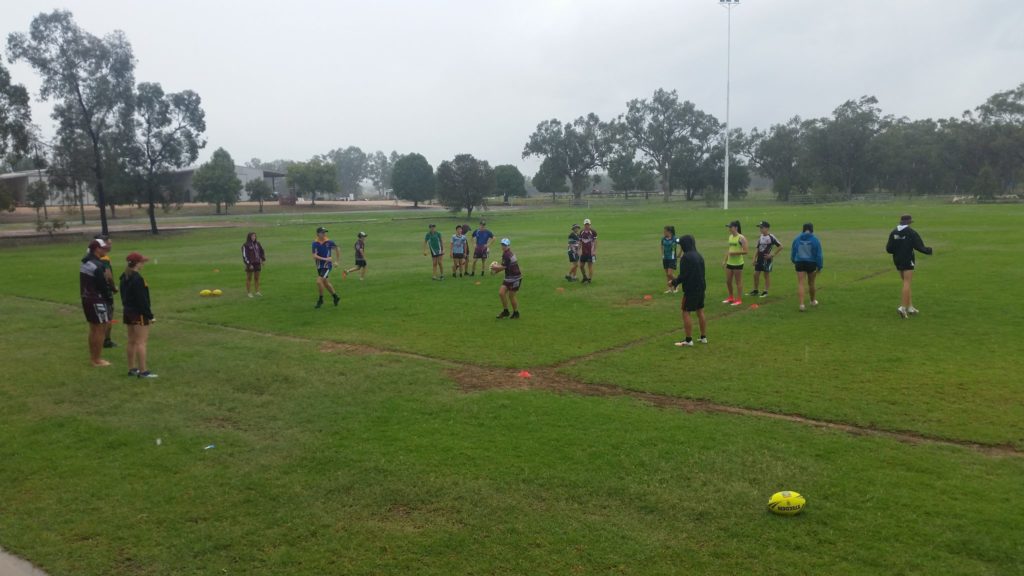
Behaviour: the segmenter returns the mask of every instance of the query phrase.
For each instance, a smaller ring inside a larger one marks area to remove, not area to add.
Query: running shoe
[[[514,311],[511,316],[511,319],[518,319],[520,318],[520,314],[519,311]]]
[[[722,301],[723,304],[731,304],[736,300],[732,297],[730,297]]]
[[[133,376],[137,377],[139,374],[139,370],[136,368],[130,368],[128,372],[128,376]]]
[[[108,348],[113,348],[117,347],[117,344],[113,342],[114,341],[107,339],[109,340],[105,340],[103,344],[103,348],[110,349]]]
[[[800,304],[799,306],[799,310],[800,312],[804,312],[806,309],[804,304]]]
[[[708,344],[708,338],[703,336],[699,338],[698,341],[703,344]]]
[[[897,312],[901,319],[908,319],[909,315],[908,311],[902,306],[898,307]]]
[[[760,292],[756,289],[749,291],[748,294],[750,296],[757,296],[759,293]]]
[[[144,371],[142,371],[137,374],[138,378],[143,378],[147,379],[158,378],[158,375],[157,375],[153,373],[148,370]]]
[[[762,291],[759,296],[759,297],[764,298],[768,296],[768,291]]]
[[[501,313],[496,316],[497,319],[504,319],[509,317],[510,315],[509,311],[505,308]]]
[[[338,306],[339,302],[340,302],[340,298],[337,294],[333,294],[332,297],[334,306]]]
[[[735,299],[731,304],[731,306],[738,306],[742,305],[742,300],[740,299]]]
[[[314,308],[318,309],[322,307],[323,303],[323,299],[322,297],[318,299],[314,307]]]
[[[919,314],[919,310],[912,306],[907,309],[907,313],[910,315],[915,315]]]
[[[673,343],[677,347],[690,347],[694,346],[694,344],[692,340],[688,341],[684,340],[685,341],[680,341]]]
[[[819,302],[816,300],[812,300],[811,303],[812,306],[818,306]]]

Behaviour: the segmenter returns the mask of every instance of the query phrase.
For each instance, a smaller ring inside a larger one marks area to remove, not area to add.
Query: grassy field
[[[0,248],[0,311],[2,315],[0,381],[0,545],[56,575],[317,574],[1024,574],[1024,402],[1020,248],[1024,243],[1024,210],[1016,206],[742,206],[729,212],[655,203],[638,207],[493,211],[485,215],[496,235],[511,237],[524,271],[520,321],[496,321],[498,277],[433,280],[420,243],[430,221],[446,235],[469,218],[423,212],[267,214],[242,227],[113,239],[117,274],[128,251],[138,250],[154,259],[144,271],[155,301],[149,365],[161,378],[147,382],[126,377],[122,348],[109,355],[113,368],[89,368],[74,268],[85,246],[67,243]],[[740,218],[750,239],[763,217],[787,246],[804,221],[813,221],[826,253],[817,309],[797,313],[794,272],[781,261],[759,309],[724,307],[724,222]],[[680,350],[679,296],[664,295],[658,238],[665,223],[695,235],[708,263],[709,345]],[[334,278],[343,302],[317,311],[309,245],[318,224],[327,222],[348,266],[357,230],[369,233],[367,280]],[[896,318],[900,285],[884,248],[885,236],[905,208],[936,255],[920,258],[914,300],[922,315],[905,322]],[[588,216],[599,233],[599,257],[593,286],[565,283],[564,241],[569,225]],[[251,226],[268,251],[262,298],[247,299],[238,250]],[[764,507],[770,493],[794,489],[808,496],[808,510],[794,518],[773,517]],[[199,298],[202,288],[223,288],[222,298]]]

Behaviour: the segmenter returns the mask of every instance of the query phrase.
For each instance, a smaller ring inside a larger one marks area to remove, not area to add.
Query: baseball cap
[[[509,246],[511,242],[509,238],[504,238],[499,242],[504,246]]]
[[[130,263],[141,263],[149,261],[150,259],[137,252],[133,252],[127,255],[126,260]]]
[[[901,216],[900,220],[900,224],[903,225],[908,225],[912,223],[913,221],[912,216],[909,214],[905,214]]]
[[[580,225],[574,223],[571,228],[574,229],[580,228]]]
[[[432,223],[427,227],[431,228],[435,228],[436,226],[436,224]]]
[[[481,219],[479,223],[481,225],[485,225],[487,224],[486,220]]]
[[[731,227],[735,226],[736,227],[740,227],[740,221],[736,220],[730,222],[725,225],[727,227]]]
[[[88,248],[90,251],[99,248],[106,248],[110,245],[102,239],[96,238],[89,242]]]
[[[814,228],[813,223],[808,222],[803,225],[802,230],[802,231],[807,232],[812,232],[813,234]]]
[[[769,228],[770,228],[770,224],[766,221],[763,220],[758,223],[758,227]]]
[[[323,233],[327,233],[328,231],[326,228],[321,226],[322,227],[318,227],[316,231],[317,234]]]
[[[365,232],[361,231],[356,235],[359,237],[367,237],[367,235]]]

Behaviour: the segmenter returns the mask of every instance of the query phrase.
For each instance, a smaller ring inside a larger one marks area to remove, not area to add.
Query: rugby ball
[[[199,292],[199,296],[205,297],[209,296],[213,293],[208,289],[204,289]]]
[[[806,505],[806,499],[799,493],[792,491],[780,491],[771,496],[768,503],[768,509],[775,514],[787,516],[792,516],[800,513]]]
[[[223,292],[219,289],[215,289],[211,292],[213,296],[221,296]]]
[[[493,269],[498,267],[499,265],[500,264],[496,261],[492,261],[491,265],[490,263],[490,268]]]

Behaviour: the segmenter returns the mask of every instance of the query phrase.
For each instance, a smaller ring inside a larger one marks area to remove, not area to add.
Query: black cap
[[[574,223],[571,228],[574,229],[580,228],[580,226],[579,225]]]
[[[725,225],[727,226],[725,227],[732,227],[734,226],[739,228],[740,226],[740,221],[736,220],[734,220]]]
[[[770,228],[770,224],[766,221],[763,220],[758,223],[758,227],[769,228]]]
[[[913,221],[912,216],[909,214],[905,214],[901,216],[900,220],[900,224],[903,225],[908,225],[912,223]]]
[[[805,232],[814,232],[814,227],[813,223],[808,222],[808,223],[803,224],[802,231]]]
[[[327,233],[328,231],[326,228],[321,226],[322,227],[318,227],[316,231],[317,234],[323,233]]]
[[[432,223],[427,227],[433,228],[437,227],[435,226],[437,225]]]

